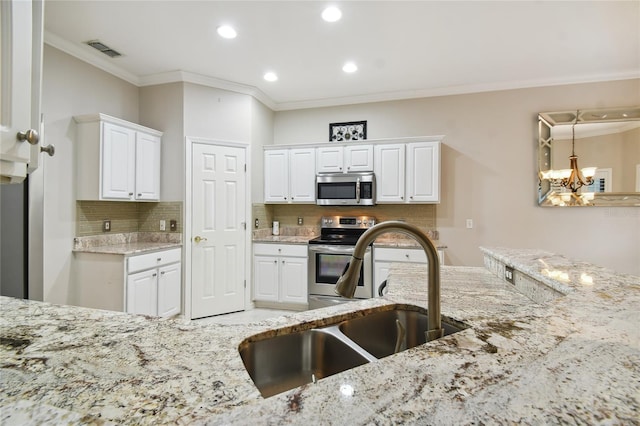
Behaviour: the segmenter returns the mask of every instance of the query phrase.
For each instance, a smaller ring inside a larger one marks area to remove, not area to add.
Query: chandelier
[[[572,194],[577,195],[578,190],[582,187],[593,184],[596,167],[587,167],[580,170],[578,167],[578,158],[575,152],[575,127],[580,116],[580,111],[578,110],[572,126],[572,152],[570,158],[570,169],[540,171],[540,175],[541,179],[549,180],[552,184],[559,185],[570,190]]]

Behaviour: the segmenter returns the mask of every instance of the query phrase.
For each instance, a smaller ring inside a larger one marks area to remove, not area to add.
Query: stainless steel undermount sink
[[[427,329],[427,311],[420,307],[408,305],[389,305],[363,315],[361,311],[353,313],[354,317],[326,326],[260,339],[260,335],[253,336],[240,343],[239,351],[245,367],[261,394],[265,398],[364,364],[422,344],[426,342],[424,333]],[[443,317],[445,336],[460,331],[467,327]]]

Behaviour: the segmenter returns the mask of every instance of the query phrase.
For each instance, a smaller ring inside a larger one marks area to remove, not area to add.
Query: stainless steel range
[[[366,230],[375,225],[375,218],[367,216],[348,217],[338,216],[329,216],[321,218],[321,235],[309,241],[309,258],[308,295],[309,309],[313,309],[343,303],[350,300],[338,296],[334,290],[335,284],[350,260],[353,250],[358,239]],[[364,255],[360,279],[354,298],[364,299],[373,297],[373,268],[371,247],[369,247]]]

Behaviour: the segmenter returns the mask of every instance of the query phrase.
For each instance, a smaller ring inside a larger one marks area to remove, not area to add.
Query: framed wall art
[[[344,142],[366,140],[367,136],[367,121],[353,121],[355,122],[330,123],[329,128],[329,142]]]

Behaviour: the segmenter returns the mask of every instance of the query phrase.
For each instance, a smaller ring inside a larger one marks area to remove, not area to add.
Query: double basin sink
[[[362,312],[353,312],[354,317],[334,324],[260,339],[260,335],[253,336],[240,343],[239,351],[245,367],[261,394],[265,398],[338,373],[422,344],[426,343],[425,332],[427,328],[427,310],[413,305],[387,305],[362,316]],[[445,336],[463,330],[466,326],[443,317],[442,324]]]

